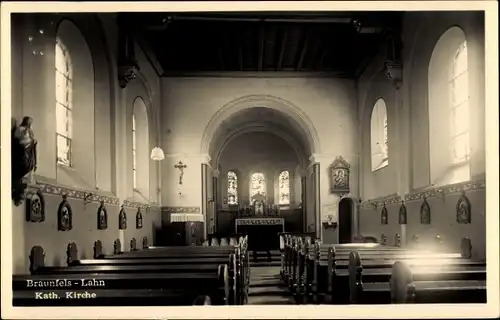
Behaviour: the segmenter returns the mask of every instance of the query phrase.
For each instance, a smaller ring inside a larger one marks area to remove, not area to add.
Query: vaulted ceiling
[[[402,12],[322,12],[316,13],[128,13],[124,16],[127,25],[132,26],[138,42],[148,46],[153,51],[163,70],[163,75],[179,74],[189,72],[216,71],[231,71],[326,72],[341,77],[357,77],[378,51],[383,43],[384,34],[388,30],[398,29]]]

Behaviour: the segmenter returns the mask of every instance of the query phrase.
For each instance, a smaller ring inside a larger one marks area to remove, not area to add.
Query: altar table
[[[236,233],[244,234],[248,234],[248,250],[257,251],[261,251],[278,250],[280,247],[280,241],[278,233],[285,231],[285,223],[283,218],[271,217],[250,217],[246,218],[237,218],[235,222],[235,229]]]

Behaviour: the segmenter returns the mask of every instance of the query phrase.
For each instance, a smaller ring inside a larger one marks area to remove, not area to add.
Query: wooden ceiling
[[[127,26],[134,32],[138,42],[148,46],[153,51],[161,66],[163,76],[198,72],[245,71],[259,72],[263,71],[286,72],[320,72],[342,77],[356,78],[381,47],[386,31],[399,29],[402,12],[322,12],[318,13],[167,13],[132,13],[122,14]]]

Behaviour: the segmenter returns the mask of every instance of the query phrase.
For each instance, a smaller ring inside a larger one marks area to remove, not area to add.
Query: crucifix
[[[179,180],[179,185],[182,185],[182,180],[184,172],[184,169],[188,166],[182,163],[184,162],[180,161],[175,165],[174,164],[174,168],[179,169],[180,173]]]

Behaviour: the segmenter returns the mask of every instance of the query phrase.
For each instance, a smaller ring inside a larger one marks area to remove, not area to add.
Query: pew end
[[[210,247],[211,246],[219,246],[219,241],[218,239],[214,237],[214,238],[211,239]]]
[[[116,254],[120,254],[122,253],[121,246],[121,241],[118,239],[117,238],[114,242],[113,247],[114,248],[113,253]]]
[[[130,241],[130,250],[131,252],[139,250],[137,248],[137,242],[135,238],[132,238]]]
[[[77,261],[78,261],[78,251],[77,246],[75,242],[70,242],[67,246],[66,254],[67,258],[66,261],[68,265],[70,265]]]
[[[149,244],[148,239],[145,235],[142,239],[142,247],[143,249],[147,249],[149,248]]]
[[[357,303],[359,297],[362,292],[362,278],[361,280],[362,272],[361,257],[358,251],[351,251],[349,255],[348,267],[349,279],[349,299],[351,303]]]
[[[223,289],[224,294],[223,305],[229,305],[230,297],[229,273],[229,272],[227,263],[223,265],[219,265],[218,267],[219,281],[220,282]]]
[[[100,240],[96,240],[94,243],[93,252],[93,257],[94,259],[98,259],[103,257],[103,250],[102,243]]]
[[[461,245],[460,243],[461,249],[461,256],[466,259],[468,259],[472,258],[472,246],[470,238],[466,237],[465,237],[461,239]]]
[[[390,282],[391,298],[391,303],[396,304],[406,303],[414,301],[415,291],[415,286],[413,280],[413,275],[409,266],[405,263],[400,261],[396,261],[393,265],[391,272]]]
[[[30,263],[29,269],[30,273],[34,273],[38,268],[46,266],[45,265],[45,253],[42,247],[40,246],[33,246],[30,253],[29,257]]]

